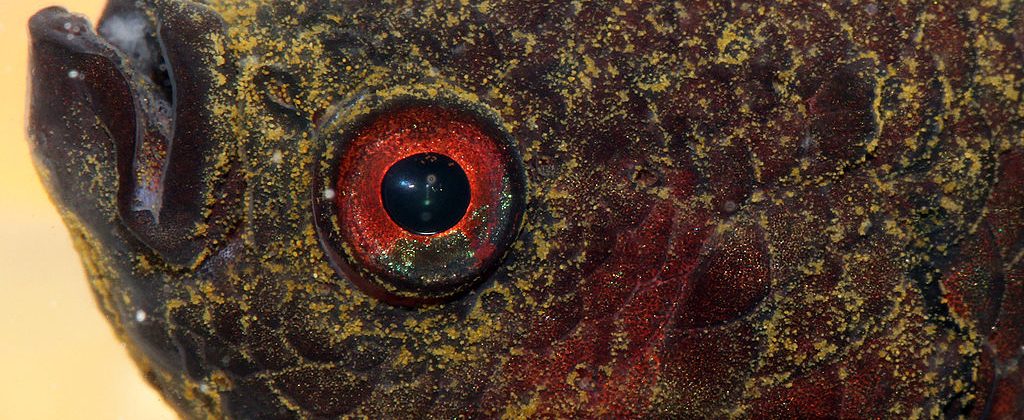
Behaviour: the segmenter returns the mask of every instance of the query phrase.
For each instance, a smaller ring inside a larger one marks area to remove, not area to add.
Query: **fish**
[[[111,0],[96,24],[56,6],[32,16],[28,136],[38,172],[64,219],[98,304],[148,382],[184,418],[719,417],[915,417],[1022,418],[1024,411],[1024,127],[1024,3],[1015,1],[571,1]]]

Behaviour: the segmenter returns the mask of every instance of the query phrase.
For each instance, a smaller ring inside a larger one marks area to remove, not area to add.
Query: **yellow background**
[[[71,247],[66,230],[45,194],[32,166],[24,131],[27,72],[27,20],[36,10],[58,3],[73,11],[84,13],[95,22],[106,0],[0,0],[0,38],[4,46],[0,60],[0,186],[0,419],[159,419],[174,418],[171,411],[145,382],[101,315],[90,293],[77,256]]]

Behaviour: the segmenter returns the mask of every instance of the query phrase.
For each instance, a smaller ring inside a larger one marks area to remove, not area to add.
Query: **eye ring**
[[[315,228],[327,260],[339,275],[372,297],[395,305],[414,306],[446,302],[468,291],[493,270],[520,230],[525,208],[525,170],[517,149],[508,134],[501,129],[496,118],[471,107],[448,101],[404,99],[381,105],[346,124],[327,123],[319,140],[322,160],[315,163],[311,195]],[[402,161],[422,154],[434,154],[448,158],[463,171],[469,182],[469,200],[464,214],[451,226],[438,232],[420,231],[400,226],[385,207],[382,189],[386,172]]]

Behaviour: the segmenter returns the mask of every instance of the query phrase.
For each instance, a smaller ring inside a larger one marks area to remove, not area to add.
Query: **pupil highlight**
[[[392,165],[385,174],[381,186],[381,194],[383,205],[390,218],[402,228],[413,233],[423,235],[431,235],[443,232],[453,227],[465,216],[470,200],[470,190],[469,181],[463,169],[450,157],[436,153],[422,153],[407,157]]]

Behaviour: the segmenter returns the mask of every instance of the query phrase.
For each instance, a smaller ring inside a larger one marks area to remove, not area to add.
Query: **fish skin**
[[[1021,418],[1024,412],[1024,201],[1024,20],[1021,2],[664,2],[383,2],[264,0],[112,0],[99,24],[130,15],[144,20],[169,72],[141,66],[79,17],[53,7],[33,16],[29,132],[38,170],[67,224],[101,309],[147,378],[183,417],[286,418],[371,417],[926,417]],[[340,270],[317,214],[318,195],[358,124],[391,104],[409,100],[465,109],[510,138],[524,167],[526,211],[521,229],[501,260],[466,291],[430,304],[393,304],[358,285],[359,270]]]

